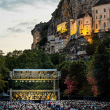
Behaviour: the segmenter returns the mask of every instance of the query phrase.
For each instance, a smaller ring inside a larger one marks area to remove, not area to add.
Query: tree
[[[54,67],[53,63],[52,63],[50,58],[48,54],[45,53],[41,50],[25,50],[21,55],[17,57],[13,56],[6,56],[6,62],[7,62],[6,64],[10,71],[11,70],[12,70],[16,68],[17,70],[17,68],[26,69],[28,68],[33,69],[33,68],[36,69],[52,68],[54,68]]]
[[[94,71],[93,66],[93,60],[91,59],[88,63],[88,67],[87,71],[88,69],[87,80],[91,86],[91,92],[92,92],[94,96],[98,96],[99,94],[96,84],[96,81],[93,76]]]
[[[88,84],[87,80],[86,76],[87,78],[87,66],[85,62],[83,61],[75,61],[73,62],[72,62],[69,68],[69,73],[67,77],[66,76],[65,84],[67,84],[67,88],[69,89],[66,89],[66,93],[72,94],[73,92],[74,94],[75,95],[79,95],[77,96],[82,95],[80,96],[88,95],[89,94],[89,90],[90,88]]]
[[[57,70],[61,71],[61,76],[60,83],[59,87],[60,86],[61,93],[64,94],[64,90],[67,88],[65,84],[64,83],[66,78],[69,73],[69,67],[71,63],[70,61],[65,61],[60,64],[56,66]]]
[[[52,62],[48,61],[46,62],[44,62],[43,67],[43,69],[54,69],[55,67]]]
[[[8,78],[9,70],[6,68],[5,63],[5,57],[1,55],[0,56],[0,90],[2,90],[3,91],[6,86],[6,85]]]
[[[94,54],[98,45],[100,41],[98,35],[97,34],[93,34],[92,41],[92,43],[91,44],[87,44],[86,48],[86,52],[89,56]]]
[[[59,63],[59,53],[54,53],[50,55],[51,61],[54,65],[58,65]]]
[[[62,68],[67,65],[68,66],[70,66],[71,62],[69,61],[63,61],[65,62],[60,63],[62,64],[56,65],[56,67],[60,72]],[[63,73],[62,71],[61,73]]]
[[[6,85],[7,81],[5,81],[3,76],[4,75],[0,74],[0,90],[2,90],[3,92],[4,88],[5,86],[6,88]]]
[[[66,53],[61,53],[59,56],[59,62],[60,64],[65,61],[66,55]]]
[[[109,73],[110,68],[109,70],[110,66],[109,67],[110,63],[110,55],[109,51],[110,45],[110,38],[107,38],[103,41],[99,43],[101,44],[99,44],[93,57],[93,64],[94,70],[94,74],[93,74],[96,81],[97,81],[96,84],[98,87],[98,91],[100,92],[100,96],[107,97],[109,97],[110,99],[110,78],[109,80],[110,76],[110,71]]]
[[[40,41],[39,45],[41,46],[45,44],[47,41],[47,37],[43,37]]]

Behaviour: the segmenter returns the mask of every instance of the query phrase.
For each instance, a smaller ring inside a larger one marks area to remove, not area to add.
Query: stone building
[[[66,45],[66,40],[62,38],[64,37],[54,37],[54,40],[52,35],[51,37],[52,37],[51,39],[49,35],[50,41],[49,39],[45,46],[45,51],[46,53],[50,53],[50,54],[58,52],[58,53],[61,52]]]
[[[64,52],[73,53],[79,50],[76,48],[79,44],[77,43],[83,40],[81,39],[85,39],[85,40],[82,44],[86,41],[88,42],[86,43],[91,43],[92,39],[91,40],[92,36],[91,35],[93,32],[98,33],[110,30],[110,0],[61,0],[56,10],[52,13],[52,17],[49,25],[47,35],[48,41],[45,46],[45,48],[46,52],[51,53],[49,54],[59,52],[63,49]],[[38,40],[40,40],[39,31],[38,29],[33,31],[34,40],[33,43],[34,46],[32,47],[35,48],[35,44],[37,44]],[[60,49],[59,47],[61,43],[57,44],[57,40],[64,43],[63,48],[61,45]],[[83,48],[83,53],[81,49],[77,52],[75,54],[85,53],[85,51]],[[73,43],[71,43],[72,45],[69,44],[73,39]],[[85,46],[79,46],[82,48]],[[38,38],[35,36],[39,36]],[[63,40],[63,41],[61,40],[62,38]],[[74,41],[75,38],[75,43]],[[76,44],[77,46],[75,46]],[[56,48],[57,46],[58,48]],[[74,49],[74,52],[73,51]]]
[[[110,1],[108,0],[101,0],[95,4],[92,8],[93,22],[93,29],[95,33],[102,32],[110,30]]]

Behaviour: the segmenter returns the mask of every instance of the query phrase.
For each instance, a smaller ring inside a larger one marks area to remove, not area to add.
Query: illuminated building
[[[57,32],[63,33],[67,31],[67,29],[66,22],[64,22],[58,25],[57,26]]]
[[[95,4],[92,8],[93,22],[93,27],[94,33],[102,32],[110,30],[110,1],[108,0],[101,0]]]
[[[86,36],[87,35],[91,35],[92,29],[92,15],[88,13],[84,14],[82,14],[78,16],[77,21],[79,25],[79,31],[80,35]]]
[[[10,100],[60,100],[60,92],[58,84],[59,85],[60,72],[55,69],[15,69],[12,71],[10,71],[10,76],[9,78],[11,82],[12,86],[13,87],[9,89],[11,90],[8,90],[8,93],[10,93]]]
[[[77,30],[77,22],[75,20],[74,22],[72,18],[70,21],[70,35],[72,35],[76,34]]]

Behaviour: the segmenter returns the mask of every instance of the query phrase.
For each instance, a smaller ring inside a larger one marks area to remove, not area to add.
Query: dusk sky
[[[56,9],[58,4],[60,0],[0,0],[0,50],[1,50],[6,54],[8,53],[6,52],[11,52],[15,50],[15,49],[18,50],[31,49],[31,45],[33,41],[33,36],[31,35],[31,31],[34,27],[34,26],[42,21],[42,22],[46,22],[50,20],[51,19],[51,15],[55,9]]]

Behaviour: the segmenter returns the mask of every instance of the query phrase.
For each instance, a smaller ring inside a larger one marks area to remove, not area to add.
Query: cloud
[[[23,26],[36,24],[36,22],[34,21],[32,22],[22,22],[19,24],[17,25]]]
[[[29,26],[31,27],[27,27],[27,29],[33,29],[33,26]]]
[[[14,28],[9,28],[6,30],[16,33],[14,32],[19,32],[20,33],[24,31],[20,28],[16,28],[12,27]]]
[[[46,4],[52,4],[53,2],[53,4],[59,1],[60,0],[0,0],[0,8],[1,8],[8,11],[15,11],[16,8],[23,5],[30,5],[34,6],[38,5],[37,9],[38,8],[42,8],[44,7],[40,7],[39,4],[39,3],[43,4],[41,3]],[[41,4],[41,6],[42,6],[42,5]]]

